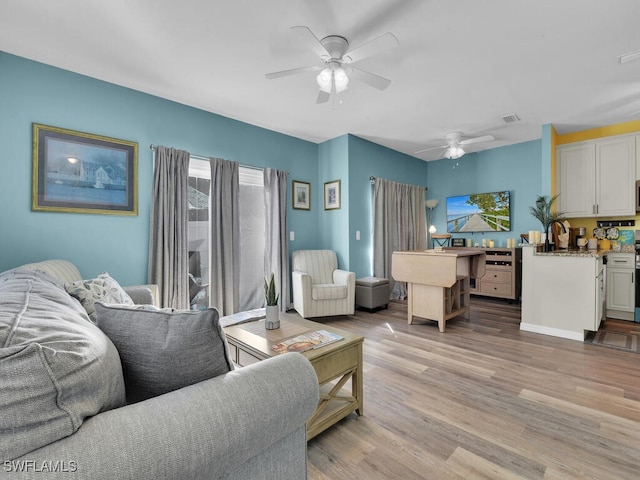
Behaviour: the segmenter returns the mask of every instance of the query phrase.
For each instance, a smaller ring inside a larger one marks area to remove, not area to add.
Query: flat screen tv
[[[493,232],[510,231],[510,192],[506,191],[448,197],[446,201],[447,229],[448,233],[477,232]]]

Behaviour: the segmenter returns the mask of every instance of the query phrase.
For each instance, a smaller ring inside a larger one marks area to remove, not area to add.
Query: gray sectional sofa
[[[214,308],[204,312],[169,312],[129,305],[96,305],[96,320],[92,321],[79,301],[68,293],[68,286],[81,277],[74,265],[64,261],[51,261],[25,266],[0,273],[0,453],[0,477],[22,479],[64,478],[69,479],[306,479],[306,420],[313,414],[318,402],[318,382],[310,363],[301,354],[287,354],[235,370],[228,357],[226,343]],[[129,290],[131,299],[149,303],[154,295],[148,286]]]

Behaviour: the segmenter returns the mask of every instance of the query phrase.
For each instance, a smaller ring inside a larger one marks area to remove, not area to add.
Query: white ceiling
[[[640,61],[619,64],[617,56],[640,49],[640,0],[169,0],[1,0],[0,5],[0,50],[318,143],[350,133],[410,155],[428,146],[440,145],[446,133],[458,129],[466,136],[493,134],[496,140],[471,146],[466,150],[475,151],[540,138],[542,124],[553,123],[560,133],[633,120],[640,118]],[[264,73],[321,63],[290,26],[307,25],[319,38],[333,34],[345,36],[354,47],[389,31],[400,41],[397,48],[359,62],[358,66],[393,80],[384,92],[352,80],[340,103],[316,105],[317,88],[313,72],[269,81]],[[515,112],[522,121],[508,126],[500,118]],[[440,149],[416,156],[428,161],[440,157]]]

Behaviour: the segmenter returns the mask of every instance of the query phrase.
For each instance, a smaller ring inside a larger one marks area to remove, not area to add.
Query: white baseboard
[[[533,324],[525,323],[520,323],[520,330],[547,335],[569,339],[584,342],[585,332],[577,332],[548,327]]]
[[[611,310],[607,309],[606,312],[606,318],[610,318],[623,320],[630,321],[634,321],[635,317],[634,312],[628,312],[616,310]]]

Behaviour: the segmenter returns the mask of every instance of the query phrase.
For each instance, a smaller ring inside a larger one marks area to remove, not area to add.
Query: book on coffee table
[[[319,330],[317,331],[311,332],[299,335],[295,337],[285,340],[271,346],[271,348],[278,353],[295,352],[302,352],[313,349],[322,347],[331,343],[333,343],[343,339],[342,336],[323,330]]]

